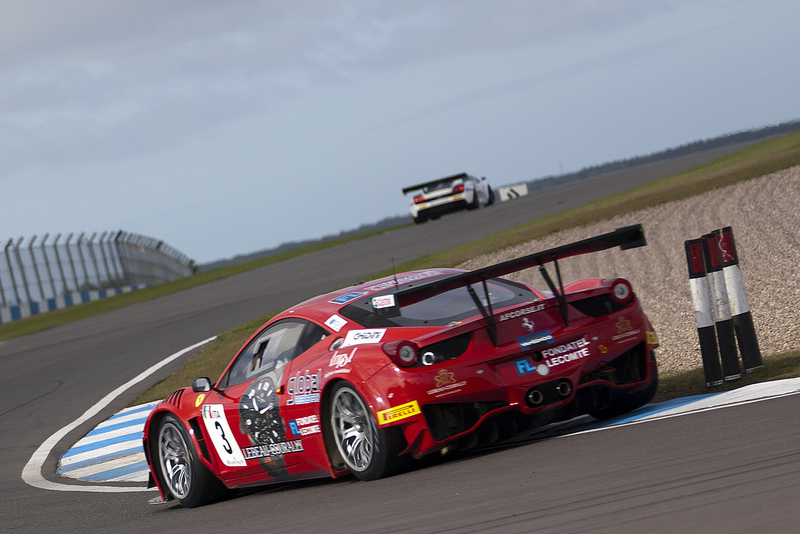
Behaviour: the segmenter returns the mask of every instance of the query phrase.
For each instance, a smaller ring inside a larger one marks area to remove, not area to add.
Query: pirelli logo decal
[[[378,412],[378,421],[380,425],[384,425],[416,415],[422,414],[417,400],[392,408]]]

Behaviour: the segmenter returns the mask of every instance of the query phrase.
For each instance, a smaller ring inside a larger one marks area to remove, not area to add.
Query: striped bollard
[[[689,273],[689,278],[699,339],[705,378],[707,387],[719,386],[724,382],[719,358],[714,321],[712,315],[709,293],[709,284],[706,272],[701,238],[685,241],[685,248]]]
[[[729,225],[721,230],[719,244],[722,259],[723,271],[731,307],[734,328],[745,372],[751,372],[761,367],[763,363],[750,308],[745,291],[742,275],[738,263],[738,256],[736,250],[732,229]]]
[[[722,256],[719,245],[719,236],[712,233],[703,236],[702,241],[703,250],[716,321],[717,336],[724,378],[725,381],[738,380],[741,376],[741,372],[736,344],[734,328],[728,298],[724,275],[722,271]]]

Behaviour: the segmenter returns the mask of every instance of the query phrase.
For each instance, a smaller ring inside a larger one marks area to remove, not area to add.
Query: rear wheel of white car
[[[402,439],[397,428],[379,429],[375,420],[365,402],[356,390],[349,384],[343,382],[335,386],[331,398],[330,418],[332,431],[338,451],[347,466],[356,477],[362,480],[374,480],[391,474],[400,464],[399,454],[402,444]]]
[[[189,508],[199,506],[219,497],[225,492],[224,486],[208,470],[200,461],[184,428],[178,419],[172,415],[167,415],[161,421],[158,431],[158,458],[159,466],[166,490],[182,505]]]

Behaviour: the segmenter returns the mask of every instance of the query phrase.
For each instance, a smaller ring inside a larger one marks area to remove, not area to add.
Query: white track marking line
[[[126,383],[114,390],[89,409],[80,417],[51,436],[35,451],[23,469],[21,477],[29,485],[42,489],[61,491],[96,492],[131,492],[154,491],[154,489],[135,487],[101,486],[89,486],[64,484],[50,481],[44,478],[41,472],[43,465],[54,446],[70,432],[94,416],[107,406],[117,397],[134,385],[142,381],[161,368],[189,352],[215,340],[218,336],[214,336],[205,340],[178,351],[160,362],[154,365]]]

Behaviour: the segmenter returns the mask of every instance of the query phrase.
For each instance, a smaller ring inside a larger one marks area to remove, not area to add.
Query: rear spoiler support
[[[559,310],[565,325],[569,327],[567,303],[561,275],[555,255],[552,260],[555,266],[558,283],[558,288],[556,288],[546,269],[543,264],[539,264],[539,271],[544,279],[557,302],[559,306]]]
[[[622,251],[647,245],[642,224],[630,225],[611,232],[482,268],[396,292],[395,301],[397,307],[407,306],[442,293],[461,287],[466,287],[486,321],[492,341],[496,344],[496,327],[492,311],[486,280],[498,277],[533,267],[538,268],[558,304],[560,313],[566,325],[568,325],[568,311],[563,282],[557,260],[584,254],[601,251],[619,246]],[[558,288],[543,265],[550,262],[555,264]],[[487,306],[483,305],[472,286],[480,283],[483,287]]]
[[[496,323],[495,321],[486,279],[481,280],[483,288],[487,307],[485,307],[480,299],[477,295],[472,285],[467,285],[467,290],[481,314],[487,322],[487,327],[490,338],[494,346],[497,347],[497,336]]]

